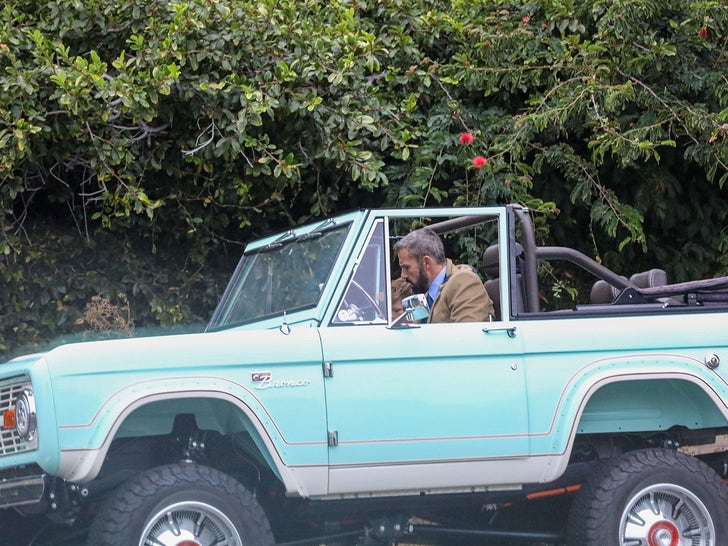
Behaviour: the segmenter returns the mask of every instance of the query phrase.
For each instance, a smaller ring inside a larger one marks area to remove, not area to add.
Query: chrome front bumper
[[[46,483],[46,475],[35,475],[29,476],[5,479],[0,479],[0,508],[4,508],[16,506],[36,503],[40,501],[44,495]]]

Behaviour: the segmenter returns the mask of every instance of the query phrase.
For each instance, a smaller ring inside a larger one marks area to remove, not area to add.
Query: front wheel
[[[88,546],[143,546],[153,544],[157,546],[209,546],[223,544],[234,546],[268,546],[274,543],[268,519],[254,496],[238,482],[231,477],[214,469],[190,463],[183,463],[151,469],[128,481],[109,497],[95,518],[88,536]]]
[[[728,544],[728,489],[713,470],[696,458],[677,452],[659,449],[633,451],[605,464],[581,488],[571,509],[567,529],[567,543],[571,546],[602,546],[609,543],[624,546],[718,546]]]

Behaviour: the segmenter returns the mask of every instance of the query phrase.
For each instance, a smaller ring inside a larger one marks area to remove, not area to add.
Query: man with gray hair
[[[421,228],[410,233],[397,242],[394,248],[397,253],[401,272],[401,277],[411,284],[415,293],[426,293],[430,309],[430,316],[427,322],[475,322],[486,321],[495,314],[493,305],[477,273],[469,265],[455,265],[451,260],[446,258],[443,244],[438,234],[429,228]]]

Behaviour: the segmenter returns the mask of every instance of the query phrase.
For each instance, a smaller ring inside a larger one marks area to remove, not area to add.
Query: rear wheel
[[[567,534],[568,546],[602,546],[607,543],[621,546],[718,546],[728,544],[728,489],[713,470],[696,458],[668,450],[653,449],[631,452],[604,465],[580,490],[570,512]]]
[[[274,543],[268,519],[254,496],[233,478],[214,469],[190,463],[185,463],[152,469],[126,482],[110,497],[95,518],[88,536],[88,546],[144,546],[150,544],[158,546],[210,546],[220,544],[234,546],[253,545],[268,546]]]

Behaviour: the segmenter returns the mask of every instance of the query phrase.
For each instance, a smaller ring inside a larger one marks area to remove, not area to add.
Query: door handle
[[[487,334],[492,333],[504,331],[507,333],[508,337],[512,338],[516,337],[517,331],[517,327],[513,326],[506,326],[502,327],[487,327],[483,328],[483,332]]]

